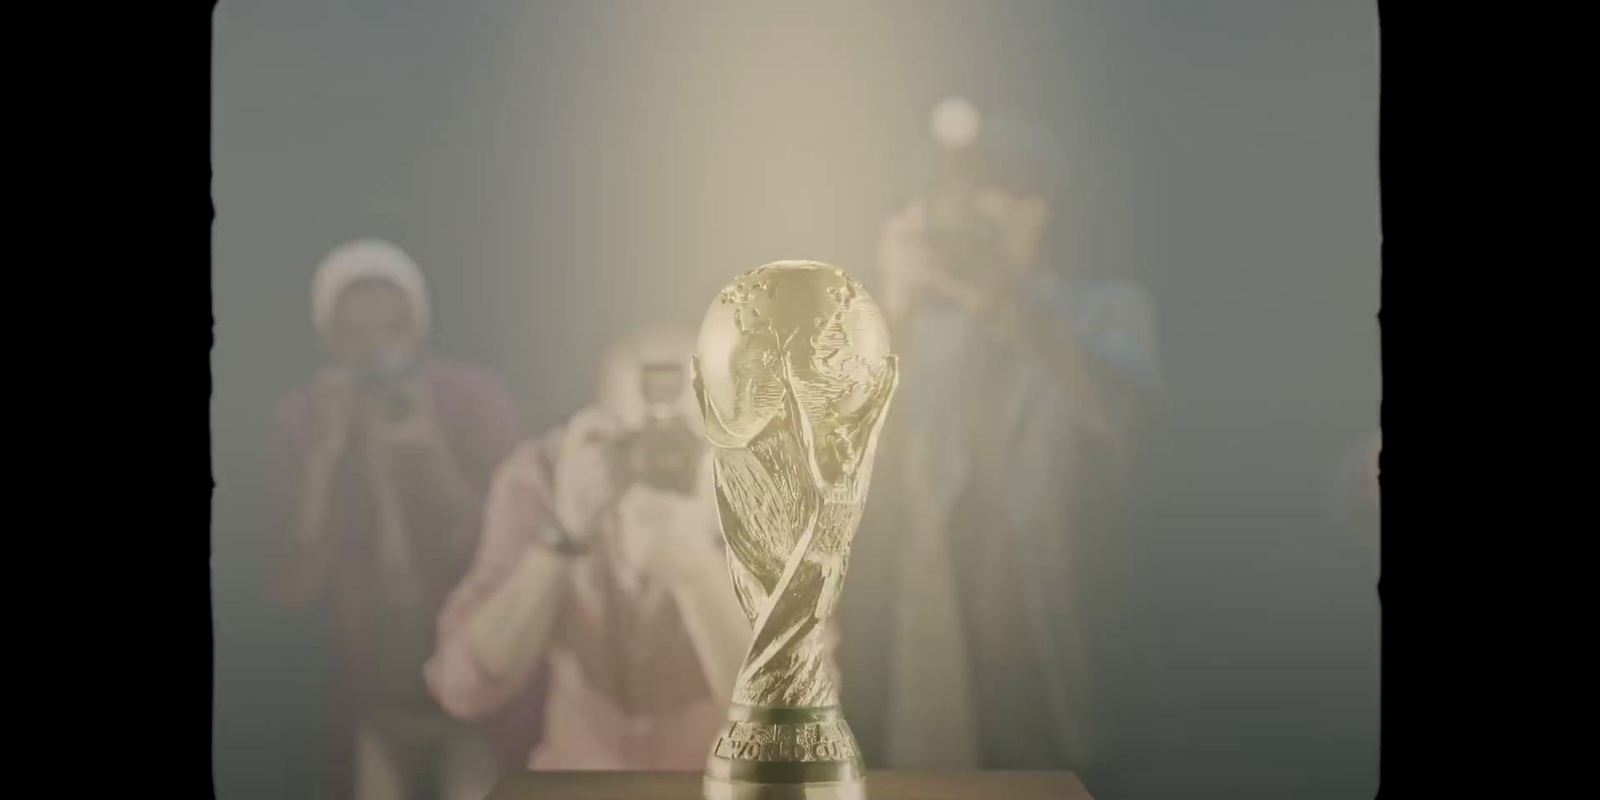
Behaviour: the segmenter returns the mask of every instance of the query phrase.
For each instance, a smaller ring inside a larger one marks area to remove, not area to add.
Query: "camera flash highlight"
[[[970,102],[958,97],[950,97],[937,104],[932,113],[930,122],[933,138],[941,146],[948,149],[956,149],[970,146],[976,141],[981,129],[981,117],[978,111]]]

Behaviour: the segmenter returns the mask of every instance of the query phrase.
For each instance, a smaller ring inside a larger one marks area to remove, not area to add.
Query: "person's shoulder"
[[[500,373],[488,367],[473,362],[445,357],[431,356],[423,361],[421,368],[427,382],[436,388],[452,394],[482,398],[494,396],[507,397],[511,395],[509,384]]]
[[[1082,312],[1104,330],[1148,337],[1153,335],[1157,313],[1153,298],[1143,285],[1131,279],[1101,279],[1085,285],[1081,291]]]
[[[1098,280],[1086,285],[1082,292],[1099,304],[1125,307],[1148,308],[1152,306],[1152,300],[1149,292],[1140,282],[1130,279],[1117,278]]]
[[[1144,286],[1136,280],[1125,278],[1085,278],[1073,277],[1051,269],[1040,269],[1032,272],[1027,280],[1027,289],[1038,300],[1078,306],[1133,305],[1149,305],[1150,295]]]
[[[525,441],[519,450],[525,460],[541,464],[546,470],[552,470],[558,458],[566,429],[566,425],[557,425]]]
[[[503,474],[518,474],[541,468],[545,461],[542,437],[523,440],[517,445],[502,463],[500,470]]]
[[[424,359],[421,366],[425,374],[433,378],[447,380],[452,382],[486,384],[505,382],[498,372],[487,366],[470,361],[444,356],[431,355]]]
[[[516,446],[497,469],[497,482],[524,484],[529,483],[546,484],[553,469],[554,456],[559,446],[562,428],[557,427],[534,437],[525,439]]]

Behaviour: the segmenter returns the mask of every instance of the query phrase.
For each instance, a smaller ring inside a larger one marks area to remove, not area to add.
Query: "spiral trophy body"
[[[729,718],[712,747],[704,783],[706,800],[828,800],[865,797],[862,760],[856,741],[839,712],[838,691],[823,632],[840,595],[852,540],[864,507],[878,435],[899,378],[882,314],[860,284],[837,268],[813,262],[777,262],[744,273],[723,289],[705,316],[694,364],[694,383],[714,455],[716,494],[734,592],[755,634],[736,680]]]

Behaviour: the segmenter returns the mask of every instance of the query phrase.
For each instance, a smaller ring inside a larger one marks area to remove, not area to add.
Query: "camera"
[[[690,428],[677,405],[687,383],[684,365],[675,362],[645,363],[640,372],[640,390],[647,407],[646,422],[641,429],[625,434],[611,441],[613,462],[624,485],[639,483],[659,490],[683,494],[694,493],[703,444],[702,439]]]
[[[391,420],[401,420],[413,414],[412,398],[407,389],[409,381],[416,371],[416,362],[397,349],[380,353],[361,369],[360,378],[363,391],[373,398],[379,412]]]
[[[680,419],[665,419],[649,423],[643,429],[626,434],[612,441],[614,463],[623,477],[624,485],[638,483],[658,490],[687,495],[694,493],[702,447],[701,439]]]

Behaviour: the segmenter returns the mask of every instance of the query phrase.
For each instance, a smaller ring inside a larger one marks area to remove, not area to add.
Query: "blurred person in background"
[[[884,479],[898,539],[888,706],[888,761],[903,768],[1083,769],[1094,757],[1091,653],[1079,556],[1086,536],[1116,536],[1124,467],[1131,440],[1160,386],[1153,308],[1144,291],[1132,282],[1098,278],[1062,256],[1068,177],[1060,147],[1041,131],[1018,120],[982,118],[963,101],[947,101],[934,112],[934,135],[939,145],[926,191],[883,225],[878,258],[885,306],[905,368],[898,427],[886,433],[895,465]]]
[[[695,339],[678,330],[645,330],[619,344],[606,359],[598,399],[555,430],[522,445],[498,472],[492,492],[483,541],[472,572],[452,596],[441,619],[438,649],[427,669],[430,685],[444,707],[464,720],[494,713],[547,658],[552,675],[544,743],[524,758],[534,770],[700,770],[725,712],[752,631],[732,589],[717,518],[709,452],[688,376]]]
[[[427,287],[420,269],[401,249],[385,241],[363,240],[339,247],[326,257],[315,274],[312,295],[313,320],[327,352],[327,364],[305,385],[282,399],[276,415],[287,454],[289,507],[296,516],[283,590],[294,607],[322,606],[330,612],[338,641],[334,701],[328,707],[325,790],[332,800],[482,800],[498,774],[480,731],[449,718],[430,697],[421,671],[433,645],[435,620],[447,592],[462,576],[475,549],[490,476],[521,437],[516,404],[502,381],[483,368],[434,356],[427,349],[431,318]]]

